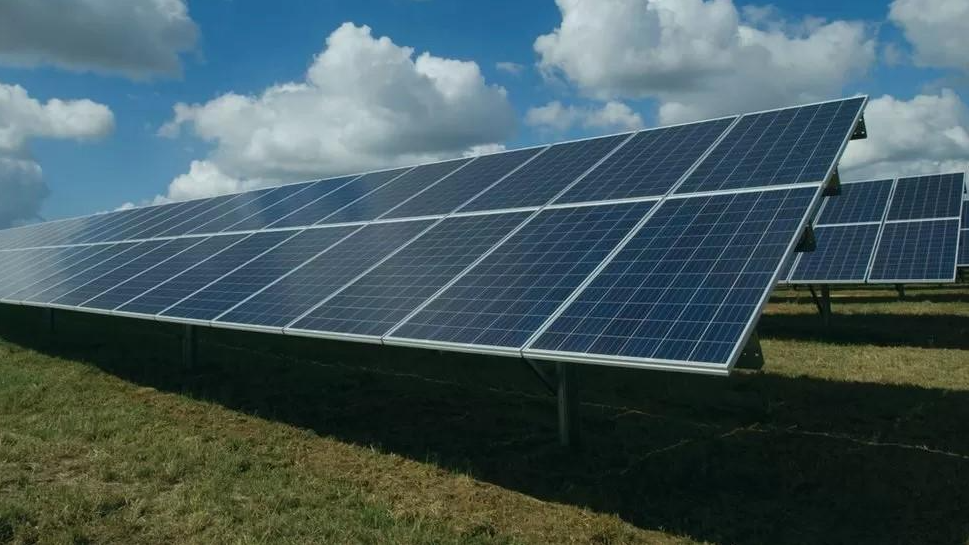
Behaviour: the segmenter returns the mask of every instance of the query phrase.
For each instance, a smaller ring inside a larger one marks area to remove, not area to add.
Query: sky
[[[862,94],[871,98],[866,114],[869,140],[852,142],[841,164],[842,178],[855,179],[967,169],[969,156],[969,3],[964,0],[793,1],[759,4],[730,0],[355,0],[286,0],[271,3],[240,0],[4,0],[0,5],[0,227],[388,167]]]

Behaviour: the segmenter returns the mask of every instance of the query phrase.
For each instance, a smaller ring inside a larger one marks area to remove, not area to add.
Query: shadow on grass
[[[830,326],[826,328],[817,314],[793,314],[771,313],[763,315],[758,325],[758,331],[762,337],[789,340],[815,340],[840,344],[854,344],[888,346],[906,346],[926,348],[943,348],[969,350],[969,316],[925,314],[919,315],[867,313],[863,314],[838,314],[835,308],[831,318]]]
[[[922,288],[911,288],[906,290],[906,296],[902,299],[894,289],[890,290],[868,287],[861,290],[854,287],[843,288],[835,287],[832,290],[832,303],[836,310],[837,304],[848,304],[915,303],[920,302],[943,303],[969,303],[969,291],[962,288],[951,288],[939,291]],[[777,303],[796,303],[814,305],[808,288],[804,287],[799,289],[787,288],[779,290],[772,294],[771,301]]]
[[[454,355],[209,330],[201,331],[203,363],[188,371],[178,366],[178,329],[164,324],[135,322],[85,315],[63,314],[55,339],[35,333],[36,319],[28,309],[0,310],[4,337],[44,353],[82,360],[134,383],[214,401],[230,408],[313,430],[324,435],[429,462],[535,497],[615,514],[634,525],[721,543],[920,543],[965,544],[969,526],[969,392],[748,374],[722,379],[600,368],[582,368],[584,449],[575,453],[556,448],[554,400],[542,392],[528,370],[515,360]]]

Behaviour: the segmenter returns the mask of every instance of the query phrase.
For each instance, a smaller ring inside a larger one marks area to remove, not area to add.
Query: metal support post
[[[184,367],[189,368],[193,368],[196,364],[198,349],[197,331],[195,326],[191,325],[185,325],[183,329],[182,342],[182,359]]]
[[[577,365],[573,363],[560,362],[556,364],[558,386],[557,390],[558,412],[559,442],[562,447],[577,447],[579,443],[577,376],[576,378]]]
[[[831,318],[831,310],[830,287],[827,285],[821,285],[821,315],[823,324],[826,328],[830,326]]]
[[[55,324],[55,310],[52,308],[44,308],[42,312],[43,312],[43,318],[45,325],[47,333],[52,334],[56,333]]]
[[[898,293],[900,299],[904,299],[905,297],[905,288],[903,284],[896,284],[896,289]]]

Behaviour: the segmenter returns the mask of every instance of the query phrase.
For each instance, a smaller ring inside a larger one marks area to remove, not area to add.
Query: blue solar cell
[[[155,315],[189,296],[290,237],[295,233],[289,231],[273,231],[253,234],[202,261],[195,266],[175,276],[126,304],[116,309],[121,312]]]
[[[161,224],[173,218],[182,217],[183,214],[189,213],[201,204],[197,201],[188,201],[169,204],[158,207],[155,212],[147,216],[140,222],[127,228],[118,230],[112,233],[112,239],[116,241],[120,241],[147,238],[141,235],[156,225]]]
[[[458,160],[419,166],[350,204],[331,214],[319,223],[324,224],[356,222],[373,220],[412,197],[421,191],[431,186],[457,169],[468,163],[471,159]]]
[[[747,115],[743,116],[708,156],[676,191],[681,194],[686,193],[801,183],[824,182],[838,159],[844,143],[854,130],[855,122],[864,106],[865,99],[860,97],[851,99]]]
[[[234,200],[238,195],[232,194],[191,201],[187,202],[193,205],[182,212],[164,220],[147,225],[142,226],[142,230],[137,234],[137,238],[154,238],[174,229],[178,229],[182,225],[195,220],[198,217],[210,217],[210,215],[216,215],[226,210],[228,202]]]
[[[963,207],[961,219],[961,227],[964,229],[969,228],[969,201],[963,201]]]
[[[864,282],[880,228],[880,223],[869,224],[819,227],[814,228],[817,245],[815,250],[803,254],[790,280],[791,283],[799,283]]]
[[[64,257],[62,249],[34,249],[32,250],[20,250],[0,253],[0,298],[12,293],[24,286],[23,282],[30,281],[31,283],[39,279],[36,275],[38,270],[42,270]]]
[[[884,282],[889,283],[912,282],[951,281],[955,280],[955,273],[959,232],[959,220],[947,220],[917,221],[885,224],[869,277],[869,282]]]
[[[896,185],[888,215],[888,221],[914,219],[959,218],[961,213],[963,183],[963,173],[956,174],[936,175],[899,179]]]
[[[264,191],[256,198],[230,210],[221,216],[191,230],[190,234],[201,234],[221,232],[240,222],[245,221],[251,217],[258,217],[261,212],[268,208],[294,196],[298,197],[299,193],[308,188],[309,184],[291,184]],[[254,229],[263,229],[267,224],[261,224]]]
[[[132,277],[98,296],[83,303],[81,307],[108,310],[113,310],[151,290],[168,280],[176,276],[243,239],[247,235],[227,235],[208,238],[203,237],[182,239],[192,246],[153,267],[147,269],[141,274]]]
[[[145,244],[151,249],[134,259],[97,277],[92,277],[86,274],[81,276],[88,276],[92,280],[51,301],[55,304],[69,306],[78,306],[110,289],[158,264],[197,243],[199,239],[188,238],[184,239],[174,239],[162,242],[150,241]]]
[[[65,247],[43,250],[36,250],[30,255],[25,257],[22,266],[7,271],[0,279],[0,299],[15,301],[19,300],[20,291],[28,288],[32,285],[57,273],[66,268],[91,257],[105,250],[107,246],[84,246],[80,247]]]
[[[653,202],[617,204],[544,210],[473,268],[390,335],[394,338],[427,340],[459,344],[520,348],[653,207]]]
[[[371,173],[359,177],[287,216],[271,224],[271,228],[286,227],[298,227],[314,225],[338,210],[377,189],[407,172],[411,168],[393,170]]]
[[[141,243],[121,243],[114,248],[97,257],[105,257],[90,266],[71,275],[55,276],[53,281],[46,281],[39,285],[35,285],[30,289],[31,293],[25,296],[23,300],[35,303],[51,303],[56,299],[93,280],[160,246],[164,241],[149,241]]]
[[[821,187],[804,188],[666,200],[638,233],[525,351],[536,350],[594,355],[598,357],[663,363],[673,361],[703,363],[726,367],[737,352],[750,323],[754,320],[790,248],[801,235],[800,228]]]
[[[162,316],[200,320],[212,320],[270,284],[287,274],[352,233],[356,227],[335,227],[330,228],[305,230],[196,293],[161,313]]]
[[[309,187],[297,195],[281,201],[267,208],[255,215],[239,222],[223,230],[229,232],[261,229],[268,226],[283,227],[288,225],[273,225],[278,222],[302,209],[309,207],[319,199],[335,191],[358,177],[354,175],[317,181],[309,183]]]
[[[627,134],[555,145],[484,193],[475,198],[459,210],[463,212],[505,209],[545,205],[559,193],[606,156],[630,136]]]
[[[960,231],[959,251],[958,266],[963,267],[969,267],[969,229],[964,229]]]
[[[228,198],[217,205],[208,207],[204,210],[191,215],[191,217],[158,234],[158,236],[179,236],[191,233],[195,230],[227,214],[241,206],[245,206],[271,193],[274,189],[263,189],[227,196]]]
[[[471,199],[500,180],[540,152],[543,148],[512,151],[479,157],[452,175],[382,216],[384,218],[397,218],[430,216],[450,213],[463,205]]]
[[[824,207],[815,225],[875,222],[881,222],[886,211],[894,180],[881,180],[842,184],[840,195],[825,199]]]
[[[724,119],[643,131],[558,199],[556,203],[596,201],[640,197],[661,196],[667,193],[725,131],[736,118]]]
[[[150,215],[156,213],[159,207],[148,207],[144,208],[133,209],[110,213],[95,221],[77,233],[69,240],[63,242],[73,244],[100,243],[114,240],[115,234],[136,225],[140,225]]]
[[[370,224],[345,240],[263,291],[216,320],[220,322],[275,327],[282,327],[295,320],[318,303],[419,234],[434,222],[424,220]]]
[[[382,336],[497,243],[531,215],[526,212],[448,218],[436,225],[400,251],[336,294],[290,327],[298,330],[372,336]]]

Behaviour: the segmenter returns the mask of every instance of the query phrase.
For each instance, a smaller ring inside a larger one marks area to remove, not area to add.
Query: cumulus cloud
[[[0,5],[0,63],[28,66],[51,65],[75,71],[92,71],[104,73],[118,73],[138,79],[159,75],[178,75],[181,71],[180,54],[194,49],[199,31],[190,17],[184,0],[5,0]]]
[[[565,106],[559,101],[552,101],[543,106],[532,108],[526,113],[525,122],[530,126],[560,132],[564,132],[574,127],[580,127],[588,129],[613,130],[633,130],[642,128],[644,123],[640,115],[632,110],[628,105],[617,101],[610,101],[599,107],[581,107],[573,105]]]
[[[29,96],[23,86],[0,84],[0,197],[0,228],[36,219],[43,201],[49,195],[49,190],[43,179],[41,166],[31,157],[28,145],[30,140],[38,138],[69,139],[84,141],[100,138],[110,133],[114,127],[113,113],[106,106],[87,100],[68,100],[52,99],[43,103]]]
[[[830,97],[839,94],[850,80],[868,69],[876,58],[874,40],[863,23],[839,21],[827,22],[814,18],[791,22],[779,18],[775,9],[746,9],[741,14],[730,0],[556,0],[563,18],[559,27],[535,40],[534,48],[540,57],[539,67],[548,78],[564,79],[576,85],[585,95],[604,100],[623,98],[657,98],[661,123],[671,123]]]
[[[915,62],[920,65],[959,69],[969,71],[969,57],[966,53],[969,48],[969,3],[964,0],[895,0],[891,5],[889,18],[902,29],[906,39],[913,45]]]
[[[327,38],[325,48],[316,56],[303,81],[275,84],[256,96],[228,93],[203,104],[177,104],[174,117],[159,133],[172,138],[186,129],[214,146],[213,152],[172,183],[169,196],[215,194],[230,186],[237,188],[400,165],[464,154],[478,146],[495,144],[508,138],[515,131],[516,119],[503,88],[486,82],[477,63],[437,57],[426,52],[415,56],[413,48],[399,46],[386,37],[374,38],[369,27],[344,23]]]
[[[841,171],[848,179],[857,179],[931,173],[946,171],[964,171],[969,163],[969,108],[954,91],[946,89],[935,95],[919,95],[906,102],[887,95],[871,100],[866,109],[865,117],[869,135],[867,140],[851,141],[841,162]]]
[[[515,75],[519,75],[524,70],[524,66],[521,64],[513,62],[509,62],[496,62],[496,68],[500,71],[505,72],[509,74]]]

